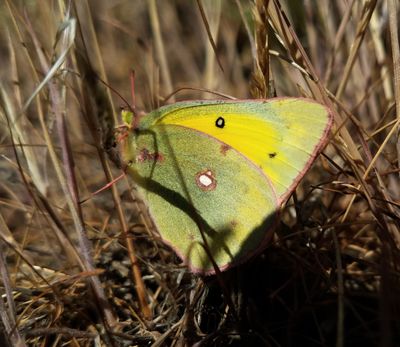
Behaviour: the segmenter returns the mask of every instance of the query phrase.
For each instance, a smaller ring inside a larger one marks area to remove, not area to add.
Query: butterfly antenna
[[[109,188],[115,183],[124,177],[125,177],[126,173],[125,170],[121,175],[115,178],[104,186],[99,189],[90,195],[91,196],[80,201],[80,204],[82,204],[84,203],[95,196],[96,195],[105,190]]]
[[[180,87],[171,93],[166,96],[163,101],[164,103],[166,102],[175,95],[181,92],[182,91],[190,90],[191,91],[198,91],[212,94],[220,97],[225,98],[229,100],[236,100],[236,98],[227,94],[226,94],[219,92],[214,91],[206,88],[202,88],[184,87]]]
[[[130,74],[131,90],[131,102],[132,100],[131,109],[134,113],[136,109],[135,87],[135,70],[132,69]]]
[[[118,91],[105,81],[99,76],[96,73],[96,78],[104,85],[108,88],[122,100],[130,110],[133,110],[131,105],[129,103]]]
[[[133,120],[134,118],[133,125],[133,129],[136,129],[138,125],[139,120],[139,116],[136,113],[136,107],[135,88],[135,70],[131,70],[130,78],[131,86],[131,96],[132,104],[131,109],[133,113]]]

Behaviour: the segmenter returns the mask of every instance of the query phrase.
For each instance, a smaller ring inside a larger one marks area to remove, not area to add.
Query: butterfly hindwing
[[[198,131],[178,126],[157,124],[152,126],[146,131],[139,132],[130,148],[136,147],[136,164],[131,168],[135,179],[139,184],[139,189],[160,234],[165,241],[172,246],[193,271],[207,273],[213,272],[213,267],[208,256],[203,247],[202,230],[213,258],[221,269],[242,261],[262,247],[268,239],[276,221],[277,198],[272,187],[261,170],[241,154],[218,140]]]

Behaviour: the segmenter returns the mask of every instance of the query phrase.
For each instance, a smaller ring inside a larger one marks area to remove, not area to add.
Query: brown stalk
[[[89,129],[92,133],[95,145],[107,182],[112,182],[114,179],[104,151],[106,146],[107,139],[113,131],[112,124],[115,124],[111,116],[113,113],[113,104],[108,103],[108,99],[102,97],[103,93],[98,87],[98,83],[95,82],[96,74],[90,64],[87,57],[78,60],[80,67],[85,78],[84,84],[79,79],[78,81],[83,99],[81,103],[82,107],[82,111],[88,123]],[[121,201],[116,184],[111,186],[111,190],[118,217],[127,247],[132,269],[132,274],[142,313],[145,319],[151,319],[152,314],[146,298],[147,294],[146,288],[143,281],[133,241],[130,236],[124,213],[121,205]],[[106,99],[107,108],[103,110],[98,109],[97,113],[101,114],[100,121],[96,118],[96,112],[92,111],[96,109],[93,105],[91,94],[96,97],[99,102],[100,108]],[[81,37],[84,48],[85,46],[85,38],[81,31]],[[95,35],[94,28],[90,35]],[[105,76],[101,76],[102,80],[106,80]],[[102,60],[99,54],[98,60]],[[99,135],[99,129],[103,132]],[[86,52],[86,47],[83,51]]]
[[[43,116],[39,113],[43,134],[44,134],[51,158],[55,168],[59,182],[63,189],[65,197],[73,219],[78,237],[81,253],[83,256],[84,271],[94,271],[91,255],[91,248],[89,240],[87,238],[87,233],[82,218],[82,214],[79,208],[78,201],[80,201],[76,199],[77,191],[74,181],[74,174],[71,169],[71,160],[69,152],[67,136],[63,125],[64,112],[61,105],[62,99],[54,80],[49,82],[50,99],[53,111],[56,117],[63,155],[66,161],[64,168],[67,173],[67,179],[65,179],[62,169],[59,165],[57,156],[52,142]],[[95,295],[98,300],[99,307],[103,312],[107,323],[110,327],[114,326],[116,322],[97,276],[89,277],[89,282],[91,285]],[[45,56],[43,54],[38,40],[28,18],[26,18],[27,28],[29,32],[36,49],[44,76],[50,71],[50,67]]]

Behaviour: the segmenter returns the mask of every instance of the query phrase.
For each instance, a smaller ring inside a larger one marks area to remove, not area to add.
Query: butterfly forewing
[[[202,102],[186,107],[180,107],[166,112],[159,122],[163,124],[173,124],[197,130],[215,138],[234,148],[262,169],[271,182],[281,200],[288,196],[302,176],[307,170],[326,139],[331,123],[331,116],[325,107],[311,100],[294,98],[284,98],[280,99],[246,101],[216,102],[208,103]]]

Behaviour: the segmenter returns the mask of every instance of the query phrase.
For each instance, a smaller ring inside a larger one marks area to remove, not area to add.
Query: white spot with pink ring
[[[217,184],[217,182],[214,174],[210,169],[206,169],[196,174],[196,183],[198,187],[204,191],[211,191],[215,189]]]

